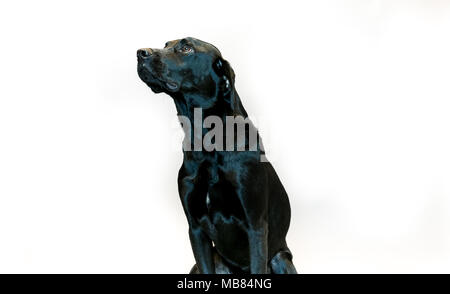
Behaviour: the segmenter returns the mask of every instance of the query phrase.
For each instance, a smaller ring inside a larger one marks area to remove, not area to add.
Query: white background
[[[180,131],[173,102],[165,94],[155,95],[137,77],[135,51],[141,47],[162,47],[165,41],[190,36],[215,44],[236,71],[236,85],[246,108],[259,126],[271,159],[290,196],[293,214],[288,239],[298,270],[303,273],[427,273],[450,272],[450,53],[450,6],[443,1],[358,0],[334,1],[128,1],[2,1],[0,9],[0,273],[186,273],[194,263],[187,234],[187,226],[177,192],[176,177],[182,160]]]

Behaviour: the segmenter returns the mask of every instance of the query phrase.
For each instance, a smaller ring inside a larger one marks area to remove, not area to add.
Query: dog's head
[[[164,92],[172,96],[179,94],[193,94],[206,100],[216,97],[220,94],[226,95],[227,91],[231,91],[234,85],[234,73],[228,62],[223,59],[220,52],[215,46],[200,40],[189,37],[186,38],[167,42],[163,49],[146,48],[137,50],[138,64],[138,73],[140,78],[156,93]]]

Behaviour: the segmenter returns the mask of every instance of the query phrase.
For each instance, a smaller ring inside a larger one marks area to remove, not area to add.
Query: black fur
[[[258,144],[255,152],[250,150],[248,135],[251,131],[257,131],[250,122],[245,133],[245,151],[184,151],[184,160],[178,176],[179,195],[189,224],[189,234],[196,263],[190,273],[296,273],[292,260],[292,255],[287,246],[285,239],[290,224],[290,207],[288,197],[271,163],[262,161],[264,154],[262,146]],[[247,119],[247,114],[235,89],[235,74],[229,63],[223,59],[218,49],[211,44],[192,38],[178,40],[167,42],[164,49],[138,49],[138,72],[140,77],[155,93],[164,92],[173,98],[179,115],[186,116],[193,124],[194,108],[202,108],[204,117],[210,115],[218,116],[225,122],[225,116],[241,116]],[[209,129],[203,128],[202,135]]]

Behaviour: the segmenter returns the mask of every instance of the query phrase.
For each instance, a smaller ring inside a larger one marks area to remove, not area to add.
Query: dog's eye
[[[193,52],[193,48],[187,45],[185,45],[181,48],[181,52],[184,53],[189,53]]]

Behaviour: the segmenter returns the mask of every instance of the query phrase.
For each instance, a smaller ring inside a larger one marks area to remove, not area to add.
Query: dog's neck
[[[202,97],[202,103],[198,103],[199,99],[198,94],[194,94],[178,93],[171,95],[174,100],[177,110],[178,116],[185,116],[192,122],[194,118],[194,110],[197,108],[201,108],[203,117],[214,115],[219,117],[224,121],[227,116],[241,116],[246,119],[248,116],[242,104],[239,96],[234,86],[231,91],[225,95],[216,95],[213,97]]]
[[[222,122],[222,134],[223,138],[222,142],[228,142],[226,137],[228,128],[226,125],[228,121],[228,116],[233,118],[242,117],[248,125],[244,130],[244,141],[242,141],[245,146],[245,150],[256,151],[258,157],[260,153],[265,154],[260,144],[262,144],[256,128],[250,120],[242,104],[238,94],[234,87],[225,95],[218,95],[204,99],[199,99],[198,94],[193,97],[189,97],[189,95],[180,93],[171,95],[174,99],[181,125],[185,134],[185,140],[182,144],[186,144],[186,138],[191,138],[187,146],[192,146],[191,143],[196,141],[195,137],[199,138],[196,127],[199,127],[201,135],[200,142],[205,134],[210,131],[210,127],[205,127],[204,122],[207,117],[212,116],[219,118]],[[237,150],[238,138],[233,141],[234,149],[232,150]],[[251,137],[251,133],[256,134],[256,137]],[[199,108],[202,110],[199,118]],[[254,150],[249,146],[256,146]],[[213,122],[214,128],[218,126]],[[233,136],[239,135],[233,133]],[[252,142],[251,138],[255,138]],[[194,143],[193,148],[196,148]],[[189,149],[189,152],[194,149]],[[200,103],[197,101],[203,101]],[[185,119],[189,121],[187,123]]]

